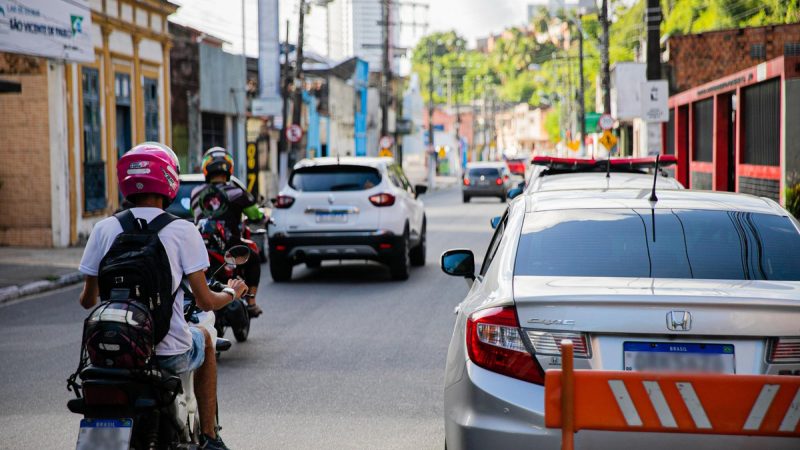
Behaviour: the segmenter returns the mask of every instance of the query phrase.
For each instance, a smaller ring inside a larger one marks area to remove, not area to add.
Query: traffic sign
[[[567,147],[573,151],[578,151],[580,148],[580,141],[578,140],[569,140],[571,141],[567,141]]]
[[[601,138],[599,139],[599,143],[603,145],[606,149],[610,151],[617,143],[617,138],[609,130],[605,130]]]
[[[598,120],[598,124],[602,130],[608,130],[612,129],[614,124],[614,120],[612,116],[609,114],[602,114]]]
[[[668,82],[665,80],[646,81],[641,84],[642,118],[645,122],[668,122]]]
[[[379,144],[381,149],[388,149],[392,147],[394,141],[392,137],[387,135],[380,137]]]
[[[379,156],[382,157],[393,157],[393,153],[390,149],[386,148],[382,148],[379,152]]]
[[[297,124],[293,124],[286,128],[285,134],[290,143],[297,143],[301,141],[303,136],[303,131],[301,127]]]

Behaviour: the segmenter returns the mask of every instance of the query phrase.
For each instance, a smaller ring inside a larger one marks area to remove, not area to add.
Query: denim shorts
[[[205,356],[205,338],[203,332],[199,329],[195,327],[189,327],[192,337],[192,347],[186,352],[182,354],[169,356],[161,356],[157,357],[159,367],[163,370],[176,375],[198,369],[203,364]]]

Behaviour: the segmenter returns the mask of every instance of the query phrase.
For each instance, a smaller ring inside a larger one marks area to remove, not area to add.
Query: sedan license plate
[[[76,450],[92,450],[101,448],[107,450],[128,450],[130,447],[133,419],[90,419],[86,418],[81,420],[79,433]]]
[[[709,344],[687,343],[657,342],[623,342],[624,371],[677,372],[694,372],[735,374],[735,359],[734,346],[729,344]]]
[[[317,223],[347,223],[348,219],[348,212],[317,212],[315,216]]]

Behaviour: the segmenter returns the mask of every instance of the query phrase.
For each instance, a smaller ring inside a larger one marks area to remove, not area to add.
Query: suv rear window
[[[687,210],[648,210],[573,210],[536,212],[527,215],[519,243],[515,266],[515,275],[608,277],[681,278],[747,280],[781,280],[800,281],[800,266],[794,260],[800,249],[800,234],[789,217],[743,212]]]
[[[482,176],[489,177],[495,177],[499,176],[500,169],[494,168],[473,168],[469,170],[469,177],[478,177]]]
[[[366,190],[378,185],[381,181],[381,176],[377,169],[371,167],[348,165],[325,165],[299,168],[292,173],[288,184],[295,190],[306,192],[353,191]]]

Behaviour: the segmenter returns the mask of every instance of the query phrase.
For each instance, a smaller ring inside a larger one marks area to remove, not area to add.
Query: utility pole
[[[286,131],[288,126],[288,112],[289,90],[289,46],[288,42],[289,36],[289,19],[286,22],[286,39],[283,45],[281,45],[283,51],[285,51],[284,55],[283,70],[281,71],[282,79],[281,85],[282,101],[282,119],[281,132],[279,138],[278,148],[279,152],[278,165],[278,171],[281,189],[285,185],[288,175],[288,155]]]
[[[381,132],[381,137],[388,135],[388,113],[390,100],[391,80],[392,75],[390,57],[390,32],[391,28],[390,13],[390,8],[391,0],[382,0],[382,22],[383,28],[382,51],[382,71],[381,108],[382,113]]]
[[[580,148],[583,149],[586,135],[585,116],[584,74],[584,41],[582,23],[582,14],[579,12],[578,17],[579,51],[579,85],[577,90],[578,100],[578,119],[579,123],[578,129],[580,132],[581,139]]]
[[[296,58],[294,72],[294,99],[292,119],[293,124],[301,126],[302,112],[303,72],[302,73],[303,59],[304,27],[304,20],[306,5],[306,0],[299,0],[299,7],[298,39],[296,51]],[[289,155],[289,162],[292,167],[300,153],[300,142],[292,143],[292,150]]]
[[[608,4],[608,0],[602,0],[600,19],[600,23],[602,28],[601,39],[601,87],[603,98],[603,112],[607,114],[611,114],[610,85],[609,35]]]
[[[435,188],[436,162],[437,162],[434,145],[434,134],[433,113],[434,103],[433,99],[434,89],[434,69],[433,48],[433,44],[429,41],[428,48],[429,77],[428,84],[428,92],[429,96],[428,107],[428,159],[429,163],[428,172],[428,185],[431,190]]]
[[[646,18],[647,34],[646,74],[648,80],[656,80],[661,79],[660,30],[660,24],[662,19],[660,3],[659,0],[647,0]]]

